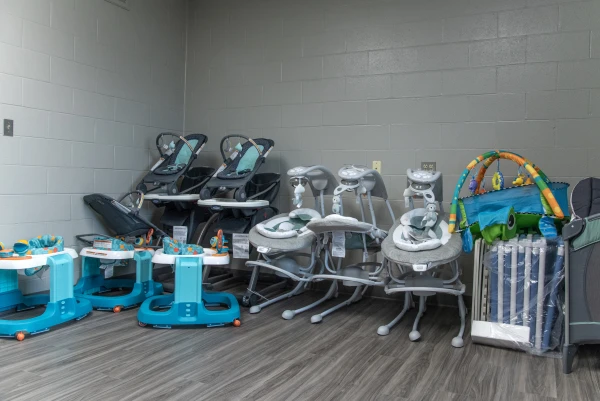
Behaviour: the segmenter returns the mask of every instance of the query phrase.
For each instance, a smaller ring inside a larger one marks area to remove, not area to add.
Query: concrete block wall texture
[[[105,193],[116,197],[130,191],[156,158],[154,140],[160,131],[182,132],[183,126],[186,4],[184,0],[133,0],[129,11],[102,0],[0,0],[0,119],[14,119],[14,137],[0,136],[0,240],[9,245],[19,239],[50,233],[64,236],[69,247],[75,245],[75,234],[104,231],[104,227],[83,202],[82,196],[94,192]],[[47,289],[48,274],[41,280],[36,277],[25,279],[22,287],[27,293]]]
[[[265,170],[283,173],[295,165],[321,163],[335,171],[345,163],[369,164],[379,159],[397,217],[404,211],[402,192],[406,185],[405,169],[419,166],[421,161],[435,161],[444,175],[446,208],[460,174],[468,162],[486,150],[501,148],[513,150],[538,163],[551,178],[573,184],[585,176],[598,175],[600,140],[600,1],[566,0],[333,0],[279,1],[201,0],[188,2],[188,50],[185,131],[209,134],[206,159],[209,164],[219,162],[217,147],[222,135],[236,133],[273,138],[276,145]],[[278,205],[284,211],[291,207],[290,191],[284,178]],[[507,179],[515,177],[518,168],[507,160],[500,165]],[[468,283],[472,257],[465,256],[462,261]],[[379,220],[385,228],[392,224],[381,207]]]

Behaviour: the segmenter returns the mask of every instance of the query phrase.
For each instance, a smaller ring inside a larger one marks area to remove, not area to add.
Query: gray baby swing
[[[442,177],[440,173],[409,169],[407,173],[409,185],[404,193],[406,206],[411,209],[400,218],[391,229],[392,234],[383,241],[382,252],[390,280],[385,289],[387,294],[405,292],[404,306],[400,314],[388,324],[378,328],[378,334],[384,336],[388,334],[390,329],[400,321],[413,304],[412,294],[419,296],[419,310],[409,337],[412,342],[422,338],[418,328],[419,322],[425,311],[427,297],[440,293],[457,295],[461,325],[459,333],[452,341],[453,347],[460,347],[464,345],[463,337],[465,326],[466,309],[463,298],[466,286],[460,282],[460,272],[457,260],[462,250],[462,240],[458,234],[448,234],[448,224],[443,220],[442,193]],[[425,208],[415,209],[413,198],[423,198]],[[450,278],[444,278],[442,274],[448,265],[450,269]],[[436,211],[439,203],[440,216]]]
[[[290,178],[290,183],[294,189],[294,195],[293,204],[298,208],[289,213],[276,216],[257,225],[251,229],[249,237],[250,243],[257,249],[259,256],[257,260],[246,262],[246,266],[253,267],[253,273],[248,290],[243,299],[243,303],[251,305],[250,313],[259,313],[263,308],[282,300],[303,293],[308,282],[302,280],[290,291],[271,299],[266,299],[271,287],[258,293],[256,287],[258,276],[262,267],[269,268],[275,270],[275,274],[284,278],[283,285],[287,282],[287,275],[277,269],[306,278],[313,274],[318,264],[323,272],[323,265],[320,259],[320,248],[315,234],[307,228],[307,224],[325,215],[324,195],[332,195],[334,189],[338,184],[334,175],[325,167],[317,165],[307,167],[301,166],[290,169],[287,173]],[[315,202],[314,209],[303,208],[303,196],[307,184],[311,190]],[[296,260],[300,258],[308,258],[308,266],[303,266]],[[311,253],[305,253],[309,248]],[[260,300],[265,301],[259,304]]]

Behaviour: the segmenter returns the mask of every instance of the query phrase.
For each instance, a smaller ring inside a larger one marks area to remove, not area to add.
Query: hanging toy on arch
[[[477,188],[478,184],[476,178],[475,180],[475,175],[473,175],[468,187],[469,191],[470,191],[471,195],[475,195],[477,191]]]
[[[494,190],[499,190],[504,189],[504,179],[503,175],[500,170],[500,159],[498,159],[497,164],[497,170],[494,174],[492,178],[492,186]]]
[[[519,166],[518,169],[517,176],[515,179],[512,183],[513,185],[517,186],[521,186],[525,184],[525,176],[522,172],[521,166]]]

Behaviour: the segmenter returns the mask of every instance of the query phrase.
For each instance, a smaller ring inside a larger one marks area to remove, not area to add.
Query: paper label
[[[110,240],[94,240],[93,243],[93,248],[109,250],[113,249],[112,248],[112,241]]]
[[[174,226],[173,229],[173,239],[185,244],[186,243],[187,243],[188,230],[186,226]]]
[[[345,244],[345,232],[341,231],[333,232],[332,247],[332,257],[339,257],[344,258],[346,253]]]
[[[242,234],[234,233],[232,237],[233,247],[233,258],[238,259],[249,259],[249,234]]]

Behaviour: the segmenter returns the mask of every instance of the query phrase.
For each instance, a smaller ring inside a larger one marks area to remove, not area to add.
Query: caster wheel
[[[17,332],[15,335],[15,339],[18,341],[23,341],[25,338],[25,333],[23,332]]]
[[[261,307],[257,305],[254,305],[256,306],[252,306],[249,310],[249,313],[254,314],[259,313],[261,311]]]
[[[242,189],[237,189],[234,194],[234,197],[236,201],[241,202],[245,202],[246,200],[246,194],[244,190]]]
[[[141,327],[146,327],[147,325],[147,324],[140,321],[138,321],[138,325]]]
[[[377,334],[381,336],[386,336],[388,335],[390,330],[389,329],[387,326],[380,326],[377,330]]]
[[[320,315],[315,315],[311,317],[311,323],[315,324],[318,323],[322,322],[322,316]]]
[[[411,331],[409,334],[409,339],[414,342],[420,340],[421,336],[420,332],[416,330],[415,331]]]
[[[241,325],[241,321],[238,319],[234,319],[233,324],[234,327],[240,327]]]
[[[120,305],[113,307],[113,311],[114,313],[118,313],[121,312],[122,308],[122,306],[118,306]]]
[[[451,342],[451,345],[456,348],[462,348],[464,345],[464,340],[460,337],[454,337]]]
[[[205,200],[210,198],[211,196],[211,191],[207,188],[203,188],[200,192],[200,199]]]
[[[282,318],[286,320],[290,320],[294,318],[295,314],[295,312],[291,310],[287,310],[282,313]]]

